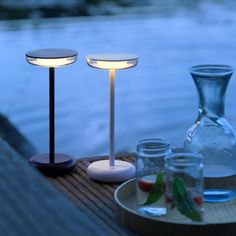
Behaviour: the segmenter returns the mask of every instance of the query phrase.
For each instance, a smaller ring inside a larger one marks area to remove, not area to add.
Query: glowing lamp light
[[[109,160],[103,160],[94,162],[88,166],[87,171],[88,176],[92,179],[99,181],[106,182],[118,182],[125,181],[134,177],[135,175],[135,167],[131,163],[119,160],[115,160],[115,146],[114,133],[115,129],[114,125],[115,117],[115,99],[114,95],[115,89],[115,70],[127,69],[136,66],[138,63],[138,56],[134,54],[93,54],[87,56],[86,59],[88,65],[95,68],[109,70],[110,92],[110,101],[109,108],[110,106],[109,115]]]
[[[131,54],[95,54],[93,55],[88,55],[87,58],[87,62],[89,66],[101,69],[113,70],[117,70],[130,68],[136,66],[138,62],[138,56]]]
[[[73,50],[61,49],[42,49],[40,50],[31,51],[27,53],[26,54],[26,59],[30,64],[45,67],[51,67],[56,68],[54,67],[59,67],[71,64],[75,62],[77,58],[77,52]]]
[[[75,160],[71,156],[61,153],[55,153],[55,68],[68,65],[74,63],[77,58],[77,52],[73,50],[63,49],[41,49],[32,51],[26,53],[26,59],[30,64],[38,66],[45,67],[49,68],[49,142],[49,153],[34,156],[30,159],[30,163],[39,170],[45,174],[50,175],[63,175],[72,171],[75,166]]]
[[[30,64],[39,66],[48,67],[59,67],[63,66],[68,65],[75,62],[76,58],[76,57],[61,58],[57,59],[47,59],[35,58],[27,57],[27,60]]]

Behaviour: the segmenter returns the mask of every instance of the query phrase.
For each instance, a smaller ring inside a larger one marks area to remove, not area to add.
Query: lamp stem
[[[115,70],[109,70],[110,91],[110,104],[109,121],[109,143],[110,151],[109,160],[109,164],[110,166],[114,166],[115,162],[115,155],[114,151],[115,147],[114,136],[114,131],[115,113],[115,107],[114,109],[115,101]]]
[[[55,83],[54,85],[55,79],[55,68],[51,67],[49,69],[49,140],[50,138],[49,152],[50,164],[56,163],[55,162]]]

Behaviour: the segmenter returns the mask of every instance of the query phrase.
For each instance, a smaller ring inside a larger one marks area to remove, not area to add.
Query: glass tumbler
[[[142,214],[152,216],[160,216],[166,214],[166,210],[164,190],[164,169],[165,157],[171,153],[170,145],[167,140],[157,139],[145,139],[139,141],[137,145],[136,166],[136,194],[138,211]]]
[[[202,157],[200,154],[186,153],[176,153],[168,156],[165,160],[165,166],[166,188],[166,194],[167,214],[169,219],[176,221],[202,221],[203,217],[203,168]]]

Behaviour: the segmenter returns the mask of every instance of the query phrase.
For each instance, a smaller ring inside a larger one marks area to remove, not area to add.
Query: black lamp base
[[[55,176],[64,175],[69,173],[74,169],[75,165],[76,164],[74,159],[70,156],[65,154],[59,153],[55,153],[55,159],[54,163],[50,163],[50,161],[49,154],[42,154],[34,156],[30,159],[30,164],[36,168],[41,172],[46,175],[51,176]]]

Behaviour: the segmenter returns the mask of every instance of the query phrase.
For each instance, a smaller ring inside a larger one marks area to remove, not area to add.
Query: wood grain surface
[[[94,159],[105,159],[108,157],[98,157],[94,158],[89,158],[78,160],[75,170],[71,174],[56,178],[48,177],[49,181],[68,197],[92,218],[94,222],[106,230],[107,233],[112,236],[124,235],[125,236],[134,234],[124,228],[125,227],[120,226],[116,218],[116,212],[114,198],[114,192],[116,188],[120,185],[120,183],[114,184],[109,183],[109,184],[97,182],[89,179],[86,172],[88,165],[94,161]],[[134,159],[131,154],[126,154],[116,158],[117,159],[125,160],[134,163]]]

